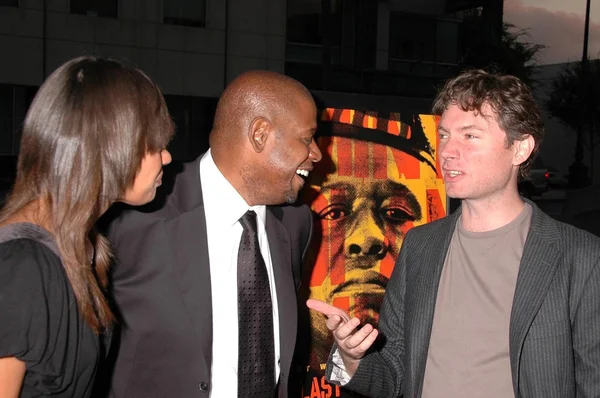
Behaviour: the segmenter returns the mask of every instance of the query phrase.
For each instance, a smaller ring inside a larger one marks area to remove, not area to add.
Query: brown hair
[[[15,185],[0,215],[1,222],[36,202],[40,203],[40,216],[45,220],[58,244],[63,265],[77,300],[82,316],[97,334],[110,325],[114,318],[102,290],[107,284],[107,276],[111,255],[107,240],[93,230],[94,223],[110,205],[121,198],[134,180],[146,152],[157,152],[165,148],[173,135],[174,127],[162,95],[157,86],[139,69],[114,60],[85,56],[68,61],[51,74],[38,91],[28,111],[24,124]],[[94,246],[94,262],[90,262],[92,254],[87,246],[88,237]]]
[[[544,130],[541,115],[530,90],[521,80],[514,76],[493,74],[480,70],[469,70],[452,79],[448,80],[433,102],[433,113],[439,115],[451,105],[457,105],[462,111],[473,111],[481,115],[483,105],[489,105],[494,113],[497,123],[506,132],[506,146],[509,147],[516,141],[524,140],[528,134],[534,138],[535,144],[534,148],[528,159],[520,165],[520,177],[525,178],[538,152],[544,136]]]

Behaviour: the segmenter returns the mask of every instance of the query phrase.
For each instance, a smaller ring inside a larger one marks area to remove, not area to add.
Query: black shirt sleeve
[[[64,302],[65,281],[63,268],[59,259],[52,251],[42,244],[28,239],[16,239],[0,244],[0,357],[13,356],[25,362],[29,368],[41,364],[49,352],[55,349],[52,339],[58,332],[61,314],[63,314],[68,304]],[[57,309],[50,313],[49,308]]]

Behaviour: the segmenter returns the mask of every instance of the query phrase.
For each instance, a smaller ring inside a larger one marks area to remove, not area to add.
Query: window
[[[163,0],[163,22],[166,24],[200,27],[204,27],[206,22],[206,0]]]
[[[0,84],[0,154],[12,154],[13,138],[13,119],[14,115],[13,104],[14,99],[13,92],[13,86],[11,85]]]
[[[342,37],[343,9],[341,0],[328,0],[329,12],[323,12],[328,9],[325,8],[321,1],[299,0],[287,0],[287,8],[286,39],[288,42],[312,45],[323,45],[326,36],[330,45],[336,46],[341,45]]]
[[[17,154],[20,141],[21,129],[28,109],[37,91],[38,87],[7,84],[0,84],[0,156],[5,154],[12,155]]]
[[[198,97],[170,95],[164,95],[167,106],[176,126],[177,130],[175,135],[168,148],[175,160],[180,161],[190,161],[206,151],[209,145],[208,140],[208,136],[212,126],[218,98]]]
[[[436,23],[436,19],[430,17],[399,13],[391,13],[390,20],[389,53],[390,57],[396,59],[419,61],[435,61],[436,41],[437,37]]]
[[[114,18],[118,18],[118,0],[71,0],[70,7],[70,12],[73,14],[77,14],[91,16]]]

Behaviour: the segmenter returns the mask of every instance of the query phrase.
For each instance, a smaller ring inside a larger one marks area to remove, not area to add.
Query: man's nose
[[[440,140],[439,156],[443,159],[455,159],[459,157],[459,153],[458,148],[456,141],[450,138],[445,139],[447,140],[441,141]]]
[[[314,139],[313,138],[310,148],[309,158],[315,163],[319,162],[322,158],[322,154],[319,148]]]
[[[385,236],[382,226],[377,224],[376,217],[372,211],[367,211],[364,217],[357,217],[356,225],[350,226],[351,229],[346,237],[345,244],[345,251],[346,257],[353,258],[363,256],[371,256],[378,259],[382,259],[388,251],[389,247],[389,243]]]

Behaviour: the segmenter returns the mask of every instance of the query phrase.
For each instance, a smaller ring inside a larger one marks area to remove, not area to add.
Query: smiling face
[[[162,183],[162,167],[171,162],[171,154],[166,150],[162,150],[158,152],[148,152],[143,158],[139,169],[135,177],[134,182],[126,191],[121,201],[131,205],[142,205],[148,203],[154,199],[157,189]]]
[[[315,163],[320,161],[321,153],[313,138],[316,131],[316,124],[317,120],[315,104],[311,98],[302,96],[297,102],[297,106],[270,123],[272,131],[265,150],[266,160],[265,173],[260,179],[263,185],[263,190],[269,194],[270,198],[265,202],[269,204],[294,203],[298,195]]]
[[[438,129],[440,138],[439,153],[446,189],[448,196],[459,199],[472,200],[498,200],[509,195],[515,195],[517,188],[518,165],[523,161],[518,155],[519,146],[517,141],[510,146],[506,146],[506,134],[497,123],[496,118],[489,106],[484,106],[481,113],[477,114],[472,111],[464,111],[456,105],[451,105],[443,112]]]

